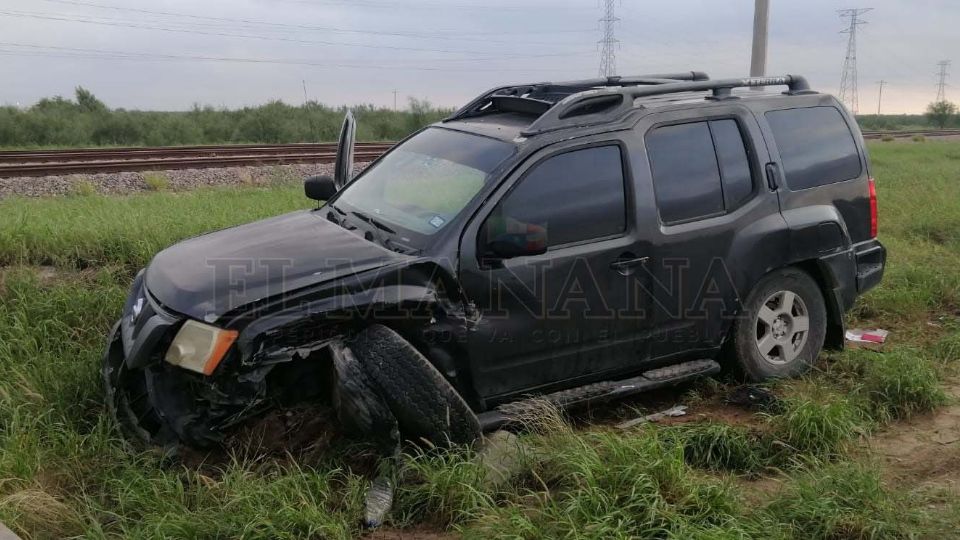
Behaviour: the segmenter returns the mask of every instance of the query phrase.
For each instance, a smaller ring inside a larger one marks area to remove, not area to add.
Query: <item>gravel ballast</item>
[[[182,191],[204,187],[233,186],[247,186],[251,187],[298,183],[310,175],[333,174],[334,164],[304,164],[255,167],[244,167],[189,169],[160,171],[128,172],[52,176],[0,178],[0,199],[18,196],[27,197],[40,197],[89,194],[118,195],[152,191]],[[361,171],[368,163],[355,163],[354,173]]]

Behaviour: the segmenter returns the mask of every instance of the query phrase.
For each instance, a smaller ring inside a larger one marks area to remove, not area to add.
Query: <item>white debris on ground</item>
[[[504,484],[523,470],[524,458],[529,452],[517,435],[507,431],[499,430],[485,437],[480,448],[478,456],[481,464],[486,468],[485,482],[492,486],[498,486]]]
[[[651,414],[642,417],[636,418],[617,424],[617,427],[621,429],[628,429],[640,424],[648,422],[656,422],[669,417],[676,417],[686,415],[687,406],[683,405],[678,405],[665,410]]]
[[[4,525],[0,522],[0,540],[20,540],[20,538]]]
[[[203,187],[226,186],[263,186],[300,183],[306,176],[324,174],[333,175],[334,164],[308,164],[192,169],[157,171],[79,174],[55,176],[0,178],[0,199],[14,196],[37,197],[90,194],[94,192],[105,195],[116,195],[150,191],[158,189],[181,191]],[[368,163],[355,163],[354,173],[361,171]],[[152,179],[153,187],[146,181],[147,176]]]
[[[878,329],[871,329],[867,330],[859,329],[850,329],[845,332],[845,339],[847,344],[853,348],[862,348],[881,352],[889,334],[888,330]]]

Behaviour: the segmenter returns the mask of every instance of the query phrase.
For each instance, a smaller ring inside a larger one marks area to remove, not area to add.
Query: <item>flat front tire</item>
[[[373,324],[364,329],[354,338],[348,342],[348,346],[362,365],[364,370],[372,379],[398,421],[400,432],[409,439],[425,439],[436,445],[471,443],[480,437],[481,431],[478,418],[456,390],[428,360],[409,342],[392,329],[379,324]]]

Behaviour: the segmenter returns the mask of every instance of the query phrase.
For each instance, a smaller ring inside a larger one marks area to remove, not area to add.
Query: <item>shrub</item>
[[[882,136],[881,140],[884,142],[891,142],[895,140],[895,137],[891,135],[887,134],[886,134]]]
[[[774,443],[786,447],[783,462],[787,462],[794,457],[800,458],[831,459],[837,457],[844,449],[849,440],[859,432],[861,418],[858,408],[846,398],[833,396],[817,400],[805,397],[800,397],[785,399],[782,414],[767,416]]]
[[[143,179],[149,191],[166,191],[169,187],[169,180],[166,174],[159,172],[148,172],[143,174]]]
[[[91,196],[97,194],[97,190],[94,183],[87,179],[79,179],[72,184],[70,189],[71,195],[82,196]]]
[[[45,98],[26,110],[13,107],[0,107],[0,146],[15,147],[116,145],[181,145],[186,144],[316,142],[336,140],[346,108],[332,108],[313,102],[298,106],[292,106],[278,101],[237,110],[224,110],[196,106],[192,111],[132,111],[109,108],[88,91],[77,87],[74,101],[61,97]],[[397,111],[365,105],[350,108],[357,118],[358,140],[398,140],[413,131],[447,116],[452,111],[434,107],[424,100],[410,99],[409,110]]]
[[[918,515],[906,504],[902,504],[897,495],[884,487],[878,471],[869,469],[861,465],[845,464],[829,465],[802,473],[766,506],[765,511],[777,521],[786,525],[795,538],[851,539],[914,538],[913,526]]]
[[[675,442],[682,447],[685,461],[692,466],[713,470],[724,470],[746,472],[756,472],[766,465],[768,443],[758,435],[744,428],[721,423],[702,423],[671,428],[665,431],[664,436],[666,440]]]
[[[926,140],[925,136],[917,134],[919,135],[913,135],[912,140],[915,142],[925,142]]]
[[[930,410],[944,403],[946,398],[939,384],[939,376],[933,364],[922,351],[908,347],[894,347],[882,353],[859,349],[850,350],[839,356],[835,369],[849,378],[853,395],[861,401],[863,411],[876,421],[883,422]],[[948,362],[948,357],[954,357],[960,347],[952,336],[947,336],[933,348],[935,358]]]
[[[861,391],[866,395],[870,405],[870,411],[877,420],[886,421],[897,418],[908,417],[916,413],[931,410],[945,402],[946,398],[939,384],[939,377],[935,370],[918,350],[907,348],[897,348],[883,354],[859,357],[868,362],[865,368]]]

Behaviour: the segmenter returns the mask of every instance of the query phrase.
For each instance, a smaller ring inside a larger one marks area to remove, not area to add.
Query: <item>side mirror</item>
[[[525,224],[512,220],[506,227],[500,226],[501,220],[491,220],[486,223],[486,241],[481,252],[488,258],[503,259],[539,255],[546,252],[548,245],[546,227],[532,224]]]
[[[531,256],[543,254],[547,251],[546,245],[532,245],[526,244],[522,245],[509,241],[500,241],[496,240],[487,244],[485,251],[494,258],[503,259],[507,259],[526,256]]]
[[[304,180],[304,190],[306,197],[318,201],[324,201],[328,200],[336,194],[337,190],[333,179],[327,175],[321,175],[319,176],[313,176],[309,177]]]

